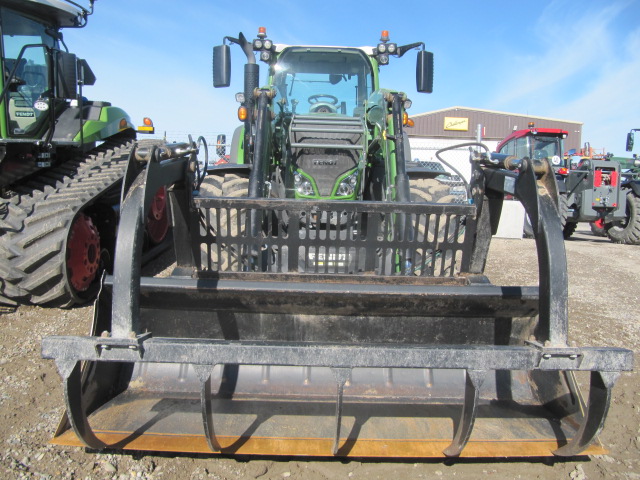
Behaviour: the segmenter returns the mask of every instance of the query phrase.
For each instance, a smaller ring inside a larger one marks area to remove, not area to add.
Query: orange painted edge
[[[128,432],[95,432],[97,437],[102,441],[116,449],[168,452],[201,453],[239,455],[271,455],[332,457],[333,440],[322,438],[280,438],[258,437],[244,438],[216,437],[222,448],[222,452],[211,452],[203,435],[161,434],[146,433],[127,442]],[[405,458],[444,458],[443,450],[451,443],[443,440],[391,439],[359,439],[355,442],[347,444],[342,440],[337,457],[382,457]],[[478,458],[491,457],[532,457],[553,456],[553,451],[560,446],[556,441],[544,440],[502,440],[470,440],[460,457]],[[66,446],[83,446],[73,431],[69,430],[52,439],[51,443]],[[609,453],[597,441],[579,455],[599,455]]]

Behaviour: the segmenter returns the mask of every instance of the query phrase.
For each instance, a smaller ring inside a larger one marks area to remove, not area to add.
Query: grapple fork
[[[193,156],[178,148],[153,154],[149,166],[132,185],[123,206],[114,275],[106,278],[96,305],[93,336],[44,338],[42,356],[55,359],[64,382],[67,415],[55,437],[57,443],[132,449],[242,454],[403,457],[572,455],[603,452],[595,439],[604,423],[617,374],[632,368],[632,352],[615,347],[568,347],[567,272],[552,169],[547,163],[473,157],[473,202],[467,205],[369,202],[311,202],[288,199],[192,197],[189,174]],[[540,282],[539,287],[504,287],[491,284],[482,272],[505,192],[515,195],[523,203],[535,230]],[[169,278],[140,276],[140,246],[149,202],[161,185],[169,185],[177,266]],[[592,374],[585,412],[572,374],[583,370]],[[261,228],[220,228],[220,218],[235,218]],[[341,218],[330,228],[322,219]],[[235,261],[222,261],[226,251]],[[440,234],[440,228],[457,234]]]

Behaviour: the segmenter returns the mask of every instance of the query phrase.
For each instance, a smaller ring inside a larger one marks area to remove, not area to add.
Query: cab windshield
[[[2,52],[4,76],[3,83],[10,82],[3,104],[8,111],[9,126],[8,130],[9,136],[23,136],[33,134],[46,117],[46,113],[34,108],[36,102],[44,92],[50,89],[49,82],[48,67],[49,57],[43,44],[51,48],[56,44],[54,38],[46,33],[45,25],[20,15],[8,8],[0,8],[0,23],[2,30]],[[34,45],[25,49],[23,55],[19,58],[21,50],[25,45]],[[8,77],[15,67],[15,72],[12,78]]]
[[[285,50],[273,67],[273,85],[277,91],[276,102],[280,101],[284,111],[297,114],[318,113],[334,113],[351,116],[361,114],[364,102],[372,92],[373,74],[371,66],[364,52],[357,49],[330,49],[318,47],[293,47]]]
[[[562,156],[560,141],[559,137],[535,136],[533,144],[533,158],[538,159],[543,159],[547,158],[551,159],[555,156]]]

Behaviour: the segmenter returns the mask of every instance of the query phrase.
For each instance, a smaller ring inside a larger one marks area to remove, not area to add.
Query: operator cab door
[[[6,120],[7,136],[17,138],[31,138],[40,137],[47,118],[48,102],[42,100],[51,90],[49,74],[49,66],[50,56],[43,45],[52,48],[56,45],[54,38],[46,33],[45,25],[23,16],[3,6],[0,10],[0,22],[2,33],[3,86],[10,82],[3,104],[3,115]],[[25,45],[31,45],[24,50],[22,57],[18,60],[21,50]],[[12,78],[8,77],[15,67],[15,72]]]
[[[530,136],[523,136],[511,140],[503,145],[499,153],[501,153],[515,156],[518,158],[532,158]]]

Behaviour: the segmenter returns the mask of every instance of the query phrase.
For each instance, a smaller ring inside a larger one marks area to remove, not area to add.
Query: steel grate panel
[[[195,199],[199,214],[199,226],[195,249],[200,252],[200,272],[218,271],[329,274],[360,274],[390,276],[452,276],[468,271],[472,237],[466,234],[471,222],[475,222],[475,208],[471,205],[410,203],[311,201],[280,199],[235,199],[210,197]]]

